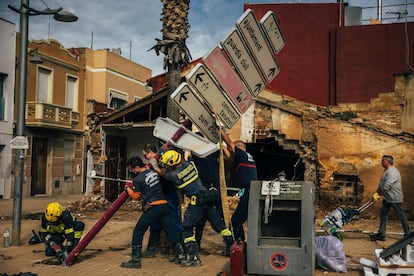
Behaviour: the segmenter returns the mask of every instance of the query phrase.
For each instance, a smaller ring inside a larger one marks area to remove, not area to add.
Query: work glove
[[[372,200],[374,201],[378,201],[381,197],[377,192],[372,195]]]
[[[48,242],[51,237],[52,237],[51,234],[46,234],[48,235],[44,236],[44,241],[47,242]]]
[[[150,158],[148,162],[149,162],[149,163],[152,167],[153,169],[157,171],[158,169],[159,171],[158,161],[153,157],[151,158]]]
[[[132,182],[126,182],[124,186],[124,190],[127,191],[129,187],[131,190],[132,188]]]

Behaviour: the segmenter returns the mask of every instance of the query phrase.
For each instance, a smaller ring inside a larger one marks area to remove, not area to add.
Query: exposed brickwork
[[[318,215],[328,213],[340,205],[341,200],[344,206],[351,204],[356,207],[367,201],[375,191],[381,174],[382,168],[379,162],[383,154],[392,154],[397,161],[396,165],[400,170],[403,177],[403,186],[406,199],[414,197],[413,186],[414,180],[412,172],[414,168],[414,159],[410,153],[414,150],[414,135],[402,132],[401,127],[401,118],[404,107],[405,78],[396,78],[396,92],[381,93],[369,103],[342,104],[338,106],[324,108],[293,100],[284,96],[278,96],[262,93],[258,99],[255,108],[255,139],[273,137],[285,149],[294,149],[297,154],[302,157],[305,168],[305,180],[315,181],[317,194],[316,199]],[[355,168],[355,172],[351,174],[339,174],[341,163]],[[406,200],[404,209],[409,217],[413,217],[414,203]],[[342,182],[353,181],[353,188],[341,188]],[[345,196],[343,200],[337,198],[341,195],[340,188]],[[377,215],[377,211],[373,210],[366,214]],[[355,198],[349,198],[350,193],[355,193]],[[333,176],[339,176],[341,180],[335,180]]]

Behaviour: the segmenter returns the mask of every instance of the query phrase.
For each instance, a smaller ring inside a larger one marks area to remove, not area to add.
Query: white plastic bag
[[[347,271],[346,258],[342,242],[334,236],[328,235],[330,236],[318,236],[316,239],[316,247],[315,251],[316,253],[316,264],[324,269],[329,271],[340,272],[346,273]]]

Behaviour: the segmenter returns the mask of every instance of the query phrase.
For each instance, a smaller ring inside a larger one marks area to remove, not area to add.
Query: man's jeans
[[[393,208],[396,213],[397,217],[399,218],[401,222],[403,227],[404,233],[406,235],[410,233],[410,231],[407,219],[402,209],[402,203],[389,203],[384,200],[383,199],[382,204],[380,211],[380,227],[378,232],[383,236],[385,237],[387,220],[390,209]]]

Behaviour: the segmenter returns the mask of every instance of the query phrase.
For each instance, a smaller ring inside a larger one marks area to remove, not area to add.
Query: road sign
[[[217,85],[215,81],[206,68],[203,64],[199,63],[186,75],[187,81],[189,83],[195,88],[198,93],[207,103],[212,108],[215,113],[220,119],[223,124],[229,129],[233,127],[241,117],[237,110],[233,105],[230,99],[228,99],[223,90]]]
[[[221,42],[223,48],[235,67],[243,81],[244,81],[249,91],[253,97],[258,96],[261,91],[265,88],[265,85],[256,66],[254,62],[250,56],[247,49],[244,45],[240,36],[240,35],[236,29],[233,29],[228,36],[224,38]]]
[[[28,149],[29,147],[29,145],[28,140],[26,136],[15,136],[10,142],[10,148],[13,149]]]
[[[212,153],[218,150],[217,144],[210,141],[205,138],[198,135],[194,133],[187,129],[185,129],[185,133],[175,142],[170,139],[182,125],[181,125],[170,119],[168,117],[166,118],[159,117],[157,118],[153,133],[154,136],[162,140],[166,141],[170,141],[174,146],[184,150],[187,150],[202,158],[206,157]]]
[[[281,31],[279,26],[277,22],[277,19],[275,15],[272,11],[268,11],[262,18],[260,21],[260,25],[261,25],[263,30],[266,37],[270,43],[268,44],[271,46],[273,53],[277,53],[284,47],[286,43],[286,39]]]
[[[273,55],[271,50],[268,45],[265,37],[264,36],[253,12],[251,9],[247,9],[239,19],[236,24],[236,25],[254,58],[264,77],[267,83],[269,83],[275,78],[279,71],[279,67],[276,60]]]
[[[192,121],[203,134],[211,141],[215,143],[219,142],[219,134],[215,119],[212,115],[210,111],[199,99],[194,92],[187,83],[181,83],[174,92],[170,96],[173,100],[183,111]]]
[[[216,79],[224,89],[228,96],[232,101],[241,113],[245,113],[249,107],[253,104],[253,100],[242,82],[235,71],[233,70],[231,65],[220,48],[218,46],[214,46],[203,59],[204,63],[207,67],[213,74]]]

